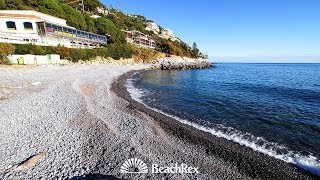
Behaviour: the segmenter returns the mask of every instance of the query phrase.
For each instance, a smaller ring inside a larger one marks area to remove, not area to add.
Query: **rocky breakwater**
[[[163,58],[155,60],[152,64],[151,69],[160,69],[164,70],[177,69],[204,69],[211,68],[212,66],[212,64],[206,60],[204,59],[199,59],[181,58]]]

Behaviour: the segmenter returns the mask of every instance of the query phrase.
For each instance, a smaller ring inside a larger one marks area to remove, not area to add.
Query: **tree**
[[[197,45],[195,41],[192,46],[193,51],[194,50],[197,49]]]
[[[104,5],[98,0],[86,0],[85,2],[84,0],[85,9],[91,12],[93,12],[99,7],[106,9],[104,8],[106,8],[105,5]]]
[[[192,46],[192,52],[193,50],[192,56],[193,58],[197,58],[198,57],[200,52],[197,46],[196,42],[194,42]]]
[[[65,12],[61,6],[59,5],[62,4],[58,1],[54,0],[41,0],[38,4],[42,6],[41,10],[45,11],[47,11],[43,13],[47,13],[51,15],[56,16],[63,18],[65,17]]]
[[[6,9],[7,7],[5,0],[0,0],[0,9]]]
[[[68,20],[67,21],[68,25],[69,25],[82,30],[85,30],[87,25],[86,23],[86,19],[84,17],[81,12],[75,10],[75,9],[68,5],[64,4],[61,5],[65,13],[66,14],[64,18]]]
[[[8,43],[0,43],[0,55],[3,56],[7,56],[13,54],[13,53],[15,49],[15,48],[12,44]]]
[[[85,21],[87,26],[86,27],[86,31],[87,31],[95,33],[96,31],[94,19],[89,16],[86,15],[85,17]]]
[[[126,42],[125,35],[120,29],[118,29],[112,21],[104,17],[103,17],[95,20],[95,22],[98,34],[100,34],[107,35],[105,34],[111,35],[111,43],[124,43]]]

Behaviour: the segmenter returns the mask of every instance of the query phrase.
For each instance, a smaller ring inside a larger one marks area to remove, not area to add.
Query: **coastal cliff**
[[[204,59],[199,59],[181,58],[162,58],[155,60],[152,64],[151,69],[159,69],[163,70],[178,69],[205,69],[212,68],[212,64],[206,60]]]

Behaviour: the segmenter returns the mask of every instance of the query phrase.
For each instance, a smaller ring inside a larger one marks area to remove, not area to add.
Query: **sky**
[[[129,13],[142,15],[160,25],[173,30],[175,35],[190,45],[195,41],[201,51],[209,54],[210,58],[217,62],[320,62],[320,0],[160,0],[101,0],[106,6],[113,4],[113,7],[118,7],[116,2],[120,2],[122,11]]]

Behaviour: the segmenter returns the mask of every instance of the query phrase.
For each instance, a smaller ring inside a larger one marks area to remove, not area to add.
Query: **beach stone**
[[[45,151],[40,153],[36,155],[34,155],[34,156],[19,164],[15,165],[14,165],[10,168],[5,170],[4,172],[6,173],[14,171],[19,171],[27,169],[32,167],[36,165],[40,159],[41,160],[47,153],[47,151]]]
[[[1,89],[4,94],[10,94],[12,92],[9,90],[4,88],[2,89]]]
[[[159,113],[153,116],[151,111],[132,99],[125,85],[126,80],[135,72],[149,70],[151,65],[142,65],[126,66],[106,64],[102,65],[82,65],[80,63],[69,66],[57,67],[43,67],[11,69],[0,67],[0,78],[0,83],[13,87],[20,87],[26,82],[43,82],[36,92],[34,85],[19,89],[11,98],[0,102],[0,130],[1,134],[0,143],[0,179],[79,179],[84,176],[90,179],[147,179],[208,179],[311,179],[309,175],[305,174],[286,163],[258,154],[252,150],[216,137],[195,130],[190,127]],[[167,174],[128,175],[120,173],[120,166],[130,158],[139,158],[149,166],[153,163],[168,165],[172,163],[186,163],[191,166],[199,167],[201,173],[193,175]],[[19,166],[25,170],[16,171],[12,169],[6,173],[2,173],[14,164],[16,170]],[[49,152],[41,158],[38,150],[45,150]],[[185,62],[181,58],[170,64]],[[166,68],[170,68],[169,63],[165,63]],[[272,174],[276,174],[278,178],[273,178]],[[28,162],[30,155],[33,160]],[[191,59],[187,62],[197,62]],[[164,59],[160,62],[168,61]],[[184,66],[176,65],[180,68]],[[22,163],[26,160],[27,164]]]

